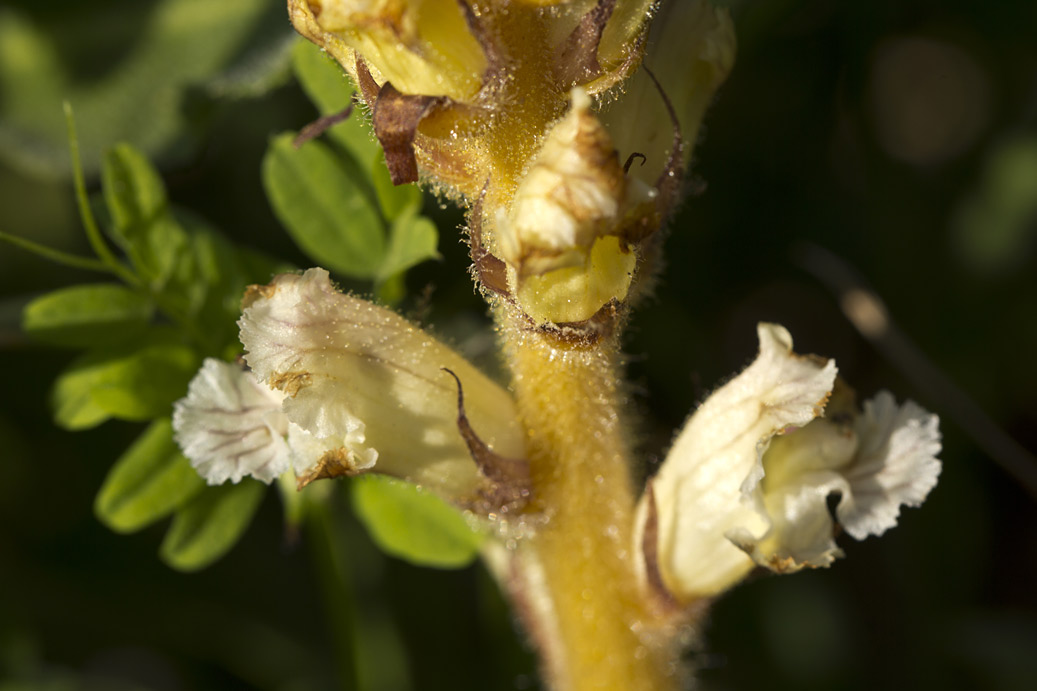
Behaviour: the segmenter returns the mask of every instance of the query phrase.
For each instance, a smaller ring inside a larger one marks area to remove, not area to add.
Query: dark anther
[[[486,186],[483,191],[477,199],[470,215],[469,231],[470,245],[470,252],[480,283],[489,290],[500,295],[507,296],[511,295],[507,284],[506,266],[503,261],[486,249],[482,242],[482,204]]]
[[[640,164],[643,168],[648,158],[643,154],[639,152],[632,152],[628,157],[623,166],[624,173],[628,172],[635,158],[640,158],[641,161]]]
[[[307,142],[321,135],[326,131],[335,125],[349,118],[355,105],[351,97],[350,104],[340,112],[326,115],[310,123],[304,127],[293,141],[293,146],[297,149]]]

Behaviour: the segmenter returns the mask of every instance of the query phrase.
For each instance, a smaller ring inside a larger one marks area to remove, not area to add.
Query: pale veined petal
[[[834,525],[827,506],[827,497],[834,492],[845,492],[847,483],[837,470],[851,462],[857,448],[857,439],[850,424],[826,418],[814,420],[804,427],[773,440],[763,459],[765,475],[761,482],[762,502],[772,527],[762,536],[736,531],[730,535],[731,539],[759,565],[780,573],[793,572],[805,567],[826,567],[842,554],[834,541]],[[829,411],[836,405],[834,401],[829,403]]]
[[[839,522],[851,536],[859,540],[871,535],[880,535],[896,524],[900,506],[919,506],[936,484],[941,468],[937,455],[941,449],[938,417],[909,400],[899,407],[889,391],[883,391],[864,403],[862,414],[857,418],[855,428],[859,441],[859,449],[853,464],[844,471],[849,487],[837,508]]]
[[[213,485],[221,484],[229,480],[235,483],[249,475],[268,484],[290,467],[289,450],[284,438],[290,424],[280,409],[284,393],[270,390],[241,365],[208,358],[190,384],[187,396],[175,404],[173,418],[175,437],[184,454],[207,482]]]

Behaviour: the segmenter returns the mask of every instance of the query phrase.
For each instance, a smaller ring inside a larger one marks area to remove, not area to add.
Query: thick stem
[[[652,627],[652,617],[635,579],[631,535],[635,498],[630,478],[629,435],[620,413],[616,338],[604,338],[591,345],[577,345],[536,330],[498,310],[519,411],[527,434],[527,450],[531,466],[533,502],[530,510],[543,517],[532,537],[523,542],[516,557],[520,613],[540,653],[551,688],[561,691],[616,689],[659,691],[678,688],[682,682],[677,649],[669,639],[653,642],[644,632]]]

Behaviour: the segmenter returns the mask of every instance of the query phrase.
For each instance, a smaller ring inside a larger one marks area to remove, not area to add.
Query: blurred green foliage
[[[437,496],[420,490],[413,485],[382,476],[371,475],[358,478],[351,482],[352,501],[360,519],[369,532],[374,543],[386,553],[418,565],[443,568],[455,568],[469,565],[474,561],[485,536],[474,530],[463,516]]]
[[[295,229],[285,210],[265,201],[263,162],[295,156],[277,135],[348,106],[350,85],[317,50],[293,41],[282,3],[263,0],[46,3],[13,0],[0,9],[0,230],[85,258],[92,251],[76,216],[61,104],[67,98],[76,111],[93,208],[136,282],[59,266],[0,244],[0,343],[5,373],[0,424],[0,641],[0,689],[534,689],[534,668],[491,581],[478,566],[451,572],[420,569],[380,553],[348,508],[364,490],[332,489],[331,501],[280,505],[255,484],[217,490],[201,487],[169,440],[168,410],[202,357],[234,355],[239,292],[284,266],[310,266],[314,229]],[[735,0],[731,5],[740,37],[739,63],[709,115],[694,171],[709,186],[675,219],[656,296],[635,314],[628,350],[644,458],[660,458],[678,425],[698,399],[753,355],[753,324],[762,318],[787,324],[802,351],[834,356],[846,378],[865,396],[885,386],[942,414],[945,471],[929,502],[883,539],[843,545],[849,556],[828,571],[756,580],[721,599],[693,656],[705,689],[1033,688],[1037,565],[1034,500],[962,432],[941,400],[925,400],[845,322],[834,299],[792,259],[797,242],[816,242],[848,260],[871,280],[904,330],[1004,428],[1030,449],[1037,447],[1037,366],[1028,356],[1037,345],[1034,154],[1037,4],[1020,2]],[[435,328],[478,361],[493,363],[484,310],[466,274],[466,248],[450,234],[461,215],[422,203],[412,188],[387,187],[378,152],[360,112],[307,147],[361,173],[360,195],[378,233],[379,275],[338,276],[346,288],[379,293]],[[238,547],[214,567],[188,576],[167,568],[154,554],[190,570],[240,538]],[[234,514],[222,535],[205,534],[218,513]],[[82,432],[55,429],[49,401],[58,404],[59,421]],[[394,247],[422,247],[419,256],[394,255]],[[146,387],[138,384],[143,372],[164,372]],[[413,264],[441,252],[445,261]]]

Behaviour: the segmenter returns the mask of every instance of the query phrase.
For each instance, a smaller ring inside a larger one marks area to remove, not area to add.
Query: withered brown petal
[[[616,0],[599,0],[595,7],[586,14],[565,41],[559,46],[554,64],[556,83],[565,88],[588,81],[599,75],[601,68],[598,58],[598,49],[604,29],[616,6]]]
[[[379,88],[363,60],[358,57],[356,63],[358,82],[365,100],[371,106],[373,127],[384,152],[387,166],[394,186],[418,181],[418,170],[414,147],[414,142],[418,126],[423,118],[437,107],[449,101],[448,98],[406,94],[401,93],[388,80]]]
[[[379,90],[379,86],[371,74],[364,60],[358,55],[356,55],[355,64],[358,85],[364,100],[370,108],[374,106],[373,105],[377,99]]]
[[[658,511],[651,480],[649,480],[644,491],[644,499],[647,512],[647,517],[642,528],[641,543],[646,583],[657,605],[664,610],[679,609],[679,603],[664,582],[659,563]]]
[[[355,476],[363,472],[357,466],[351,451],[344,447],[327,451],[309,471],[297,477],[297,488],[299,491],[316,480]]]
[[[643,65],[645,72],[650,78],[662,99],[673,126],[673,143],[666,164],[655,185],[659,192],[658,205],[660,209],[665,210],[672,209],[680,197],[683,180],[684,164],[684,144],[679,120],[671,100],[654,74],[647,66]]]
[[[493,33],[486,20],[487,14],[477,15],[467,0],[457,0],[461,8],[469,30],[478,43],[488,64],[483,74],[483,83],[502,79],[506,71],[506,65],[505,58],[498,46],[498,41],[494,39]]]

